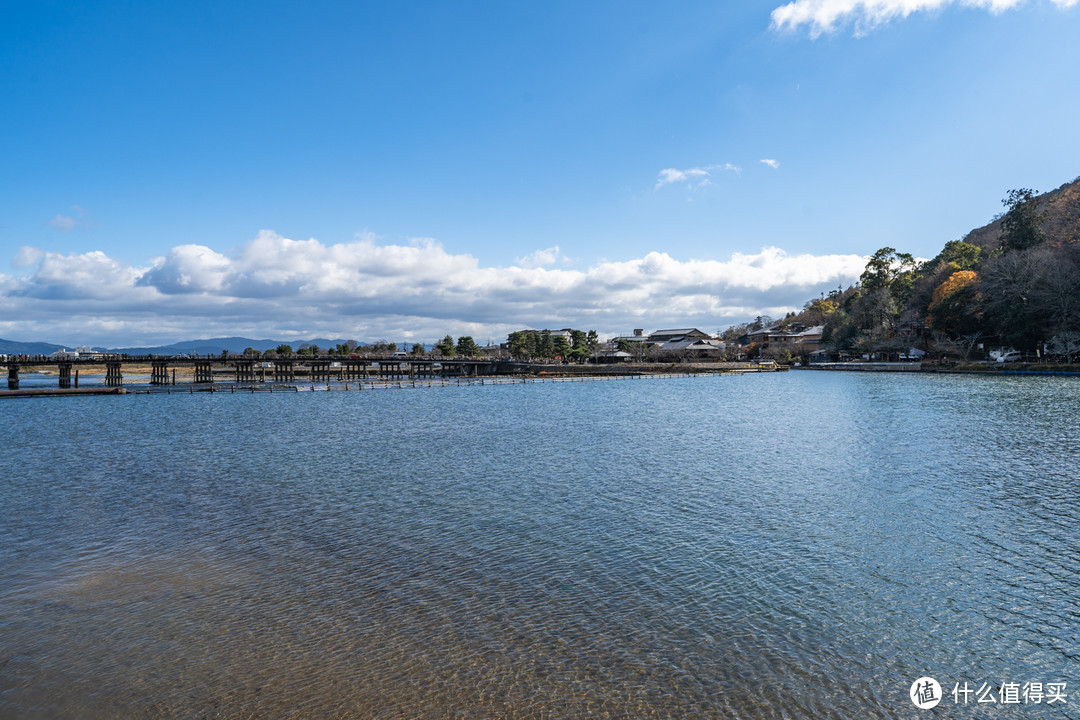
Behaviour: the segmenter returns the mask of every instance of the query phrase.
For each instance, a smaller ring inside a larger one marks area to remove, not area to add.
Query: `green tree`
[[[579,362],[584,361],[590,354],[590,350],[588,344],[587,334],[583,331],[577,330],[571,330],[571,345],[569,353],[569,358]]]
[[[911,254],[897,252],[894,248],[885,247],[878,250],[869,260],[860,278],[861,294],[851,301],[852,314],[866,334],[863,339],[866,351],[873,351],[875,342],[889,337],[910,296],[919,266]]]
[[[537,354],[542,358],[549,359],[554,357],[554,342],[550,330],[545,329],[540,332],[540,340]]]
[[[897,252],[894,248],[885,247],[878,250],[869,260],[859,280],[865,293],[869,295],[882,290],[887,290],[900,300],[904,300],[912,284],[918,265],[911,254]]]
[[[293,349],[291,345],[285,344],[279,344],[275,349],[278,355],[285,356],[289,356],[293,354]]]
[[[1035,192],[1027,188],[1009,190],[1007,197],[1001,201],[1008,210],[1002,220],[1002,235],[1001,240],[1002,248],[1006,251],[1026,250],[1042,244],[1046,238],[1041,226],[1045,215],[1039,210]]]
[[[533,330],[524,330],[510,333],[508,337],[508,349],[512,357],[519,359],[530,359],[539,356],[539,344],[540,332]]]
[[[456,346],[457,354],[463,357],[474,357],[480,354],[480,349],[471,336],[463,336],[458,338]]]
[[[551,337],[552,343],[552,353],[551,357],[567,359],[570,356],[571,346],[562,333]]]
[[[946,243],[942,251],[929,265],[936,267],[943,265],[952,271],[974,270],[979,264],[982,249],[978,246],[966,242],[962,240],[954,240]]]
[[[247,358],[257,358],[261,357],[262,353],[258,350],[251,347],[246,347],[243,352],[243,356]]]
[[[426,351],[423,345],[419,343],[415,343],[411,350],[411,355],[419,357],[426,355]]]
[[[452,337],[448,334],[440,342],[435,345],[435,349],[444,357],[453,357],[456,353],[454,342]]]

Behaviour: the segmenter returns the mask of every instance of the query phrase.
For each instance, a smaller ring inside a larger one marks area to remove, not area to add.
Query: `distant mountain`
[[[219,355],[224,351],[239,354],[249,347],[261,351],[275,348],[282,344],[289,344],[295,351],[305,346],[315,345],[323,349],[346,343],[346,339],[335,339],[319,338],[308,340],[287,340],[255,339],[239,337],[226,337],[183,341],[159,346],[104,348],[95,346],[96,350],[134,355],[177,355],[184,354]],[[61,349],[73,350],[76,344],[63,345],[39,342],[23,342],[0,339],[0,354],[17,355],[47,355]]]
[[[217,355],[225,351],[238,354],[249,348],[261,351],[275,348],[282,344],[291,345],[294,350],[306,345],[315,345],[321,348],[330,348],[348,341],[344,339],[331,339],[319,338],[302,341],[288,341],[265,339],[258,340],[240,337],[228,337],[182,341],[163,346],[111,348],[110,351],[132,355],[173,355],[182,354]]]
[[[0,354],[17,355],[21,354],[32,355],[50,354],[63,348],[69,349],[74,346],[63,346],[49,343],[39,342],[22,342],[0,339]]]
[[[1080,177],[1071,182],[1037,197],[1037,207],[1043,216],[1042,229],[1051,245],[1058,246],[1080,242]],[[994,219],[991,223],[971,231],[963,240],[989,250],[999,247],[1002,231],[1003,215]]]

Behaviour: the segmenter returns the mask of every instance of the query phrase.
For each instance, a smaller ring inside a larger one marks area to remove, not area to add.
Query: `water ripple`
[[[1066,681],[1080,686],[1080,561],[1075,384],[1070,378],[965,378],[791,373],[773,376],[402,390],[398,392],[67,398],[0,405],[6,427],[15,427],[0,486],[0,716],[27,718],[717,718],[908,718],[910,680],[929,673],[943,682]],[[1069,709],[996,707],[993,717],[1068,717]]]

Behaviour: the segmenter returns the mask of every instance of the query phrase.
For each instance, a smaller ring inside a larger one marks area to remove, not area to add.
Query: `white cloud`
[[[780,165],[779,161],[772,159],[761,159],[759,162],[766,165],[773,169],[778,169]]]
[[[266,337],[351,337],[363,341],[387,338],[429,341],[448,333],[498,339],[520,327],[571,326],[612,334],[633,327],[694,325],[711,330],[781,308],[794,309],[824,290],[856,282],[866,258],[853,255],[792,255],[772,246],[755,253],[735,253],[727,260],[682,260],[657,251],[635,259],[600,262],[584,270],[548,266],[564,258],[558,246],[536,251],[509,267],[485,267],[472,255],[448,253],[436,240],[420,239],[404,244],[378,244],[368,235],[351,242],[326,245],[315,239],[297,241],[264,230],[230,255],[196,244],[179,245],[147,267],[135,267],[99,252],[65,255],[24,247],[17,257],[33,268],[25,278],[0,278],[0,307],[4,308],[3,337],[127,345],[223,335]]]
[[[703,187],[711,184],[711,173],[716,170],[740,173],[742,169],[730,163],[718,165],[712,165],[682,170],[671,168],[664,169],[659,172],[655,188],[658,189],[665,185],[679,183],[684,183],[693,188]]]
[[[46,223],[56,229],[66,233],[79,226],[95,227],[98,225],[93,220],[91,213],[78,205],[73,205],[70,209],[74,211],[74,215],[66,215],[59,213]]]
[[[58,214],[48,221],[49,225],[63,232],[68,232],[75,228],[78,224],[78,220],[70,216],[65,216],[61,214]]]
[[[560,260],[566,261],[567,259],[561,255],[560,247],[557,245],[552,247],[535,251],[521,258],[515,259],[518,265],[525,268],[533,268],[542,267],[554,264]]]
[[[43,258],[45,253],[40,249],[28,246],[21,246],[18,249],[12,261],[12,266],[16,268],[24,268],[32,266],[39,262]]]
[[[109,256],[100,251],[92,251],[81,254],[64,255],[47,251],[43,254],[30,281],[29,294],[45,299],[120,299],[135,294],[135,284],[143,272]]]
[[[167,257],[155,259],[154,266],[139,278],[138,285],[152,286],[167,294],[220,291],[223,287],[230,270],[230,261],[226,256],[219,254],[207,247],[199,245],[181,245],[172,249]]]
[[[657,188],[667,184],[695,181],[700,182],[703,180],[707,181],[709,173],[705,170],[700,168],[696,168],[685,170],[680,170],[672,168],[660,170],[656,185]]]
[[[774,9],[771,14],[773,28],[779,30],[797,30],[807,25],[811,38],[834,30],[841,25],[852,24],[856,35],[863,35],[878,26],[899,18],[905,18],[916,12],[932,11],[955,5],[985,9],[997,13],[1025,4],[1028,0],[795,0]],[[1066,8],[1076,5],[1080,0],[1052,0],[1057,7]]]

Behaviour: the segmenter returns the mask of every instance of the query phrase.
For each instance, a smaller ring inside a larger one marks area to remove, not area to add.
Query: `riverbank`
[[[883,372],[913,372],[947,374],[1016,375],[1071,376],[1080,376],[1080,365],[1072,364],[1004,363],[930,363],[908,362],[838,362],[834,363],[818,363],[796,367],[796,369],[805,370]]]
[[[781,372],[789,370],[788,366],[774,363],[720,362],[706,362],[662,363],[576,364],[520,364],[516,371],[522,374],[530,374],[540,376],[597,377],[671,375],[762,372]]]

